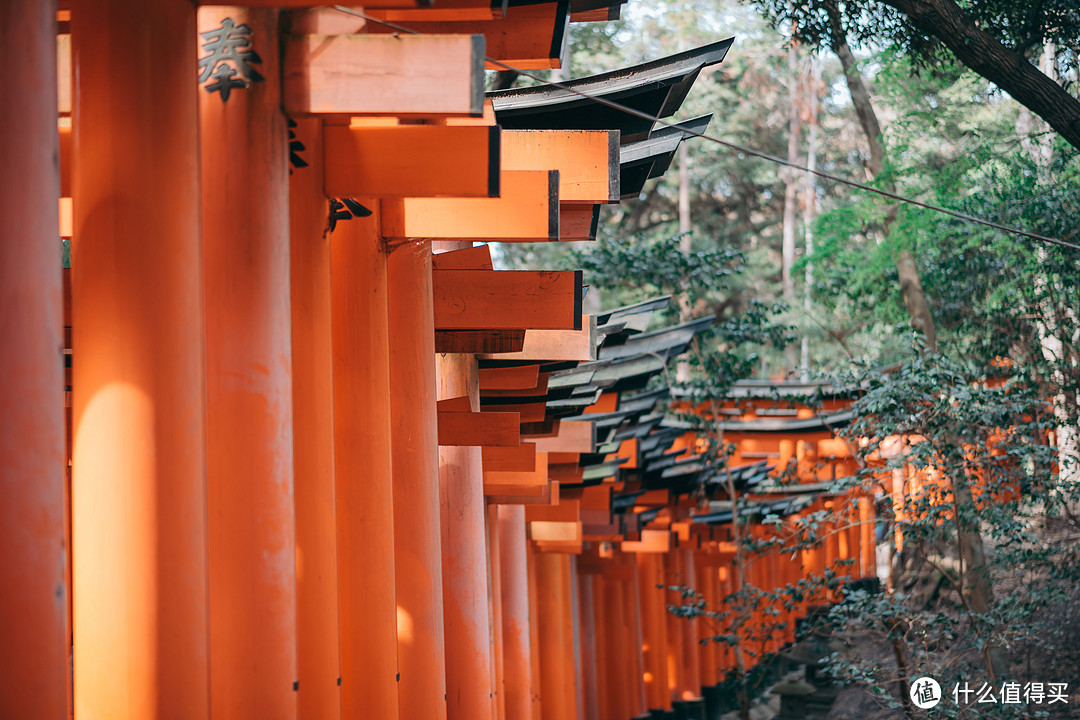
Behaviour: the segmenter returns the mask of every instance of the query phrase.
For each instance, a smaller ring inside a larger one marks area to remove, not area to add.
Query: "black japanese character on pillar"
[[[353,199],[349,198],[336,199],[330,198],[329,230],[333,232],[338,221],[352,219],[353,217],[360,218],[372,215],[372,211]]]
[[[199,34],[205,41],[201,47],[209,54],[199,60],[199,83],[203,84],[210,80],[214,81],[204,86],[209,93],[220,92],[223,101],[227,101],[232,90],[246,88],[255,82],[260,82],[265,79],[251,64],[261,64],[261,59],[251,45],[252,29],[246,24],[236,25],[232,18],[225,18],[219,28]]]
[[[297,122],[291,118],[288,118],[289,160],[293,168],[307,168],[309,164],[299,153],[306,150],[305,146],[297,137],[294,129],[298,127]],[[290,168],[290,175],[292,172],[292,168]]]

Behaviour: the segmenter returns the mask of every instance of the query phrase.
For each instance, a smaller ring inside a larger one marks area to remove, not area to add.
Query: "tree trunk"
[[[962,564],[961,589],[966,599],[966,603],[971,612],[982,615],[990,612],[994,603],[993,591],[987,570],[985,550],[979,527],[977,511],[967,479],[961,475],[952,479],[952,486],[960,555]],[[1002,678],[1008,667],[1008,655],[1000,645],[988,642],[984,647],[984,660],[991,684]]]
[[[808,319],[812,308],[813,264],[810,259],[813,253],[813,227],[817,212],[817,200],[814,177],[810,172],[804,176],[804,196],[803,219],[805,252],[807,259],[805,271],[804,313]],[[819,92],[821,88],[821,67],[818,59],[815,55],[811,60],[807,90],[809,95],[808,112],[808,145],[807,168],[812,171],[816,170],[816,159],[819,104]],[[810,344],[808,331],[804,330],[801,342],[800,365],[802,382],[808,382],[810,370]]]
[[[1061,317],[1054,306],[1052,279],[1041,271],[1036,278],[1036,287],[1043,299],[1040,304],[1040,317],[1036,322],[1042,357],[1051,367],[1050,377],[1053,395],[1053,409],[1056,421],[1055,436],[1058,458],[1059,478],[1066,484],[1080,483],[1080,438],[1076,422],[1076,399],[1061,391],[1067,382],[1062,368],[1069,364],[1067,344],[1063,339],[1075,323]],[[1036,129],[1032,115],[1025,108],[1018,119],[1017,128],[1022,147],[1033,159],[1037,167],[1040,185],[1051,184],[1050,167],[1054,152],[1051,138],[1044,134],[1032,139]],[[1056,69],[1054,64],[1055,46],[1047,42],[1040,60],[1040,71],[1056,81]],[[1041,266],[1047,259],[1047,249],[1041,245],[1035,249]],[[1046,127],[1040,124],[1039,131]]]
[[[867,169],[871,177],[877,177],[884,168],[885,150],[881,138],[881,128],[867,90],[857,69],[855,59],[846,41],[837,0],[829,0],[824,4],[829,17],[832,34],[832,48],[840,60],[856,114],[869,144],[870,158]],[[895,260],[899,276],[900,286],[913,328],[923,333],[928,351],[937,352],[936,331],[912,251],[907,249],[899,252]],[[890,227],[895,220],[898,210],[894,204],[888,209],[884,226],[884,235],[888,234]],[[886,189],[895,193],[896,187],[890,179]]]
[[[1003,45],[994,37],[976,26],[973,20],[952,0],[879,0],[909,17],[918,29],[941,40],[962,63],[995,84],[1024,106],[1042,118],[1074,147],[1080,148],[1080,102],[1028,61],[1023,54]]]
[[[792,309],[795,304],[794,280],[792,272],[795,258],[799,187],[801,178],[797,172],[790,168],[784,168],[782,174],[785,184],[784,208],[782,234],[782,294],[784,302]],[[792,36],[788,52],[789,133],[787,159],[793,165],[799,164],[800,122],[799,74],[797,48],[793,29]],[[793,344],[788,344],[785,348],[785,373],[789,374],[793,372],[797,364],[796,350]]]
[[[782,249],[782,285],[783,299],[789,306],[794,304],[794,287],[792,273],[794,261],[798,203],[799,175],[788,167],[784,169],[785,192]],[[792,37],[788,53],[789,133],[787,159],[789,163],[799,164],[800,127],[798,87],[798,63],[796,43]]]
[[[692,226],[690,206],[689,179],[689,167],[690,163],[687,143],[683,142],[679,144],[678,155],[679,159],[678,174],[678,212],[680,239],[680,249],[684,255],[689,255],[692,249]],[[684,290],[677,298],[680,311],[680,322],[686,322],[692,318],[692,310],[688,293]],[[681,382],[687,382],[690,377],[689,362],[683,357],[678,360],[676,367],[676,381]]]

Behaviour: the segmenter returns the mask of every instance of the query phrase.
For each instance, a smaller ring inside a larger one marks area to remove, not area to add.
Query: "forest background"
[[[572,25],[567,69],[539,74],[555,81],[621,68],[733,36],[736,40],[723,64],[702,73],[675,121],[712,113],[708,136],[899,195],[1061,241],[1056,245],[859,190],[699,138],[684,142],[670,170],[635,199],[604,210],[595,244],[503,245],[495,260],[506,268],[585,269],[593,311],[669,293],[678,297],[661,324],[713,313],[718,328],[695,353],[713,360],[680,369],[683,393],[715,402],[738,377],[816,379],[857,389],[856,420],[844,433],[857,446],[865,470],[845,483],[872,492],[882,469],[909,477],[905,554],[893,568],[912,570],[895,594],[876,597],[855,593],[833,611],[835,624],[868,641],[853,655],[833,658],[834,672],[877,698],[847,706],[852,717],[917,717],[904,689],[918,675],[937,676],[945,688],[970,678],[1067,681],[1080,705],[1080,227],[1080,8],[1066,1],[838,0],[633,0],[617,22]],[[957,717],[1046,717],[1043,708],[954,704],[936,713]],[[915,476],[943,478],[947,494],[935,498],[909,483]],[[881,467],[884,440],[918,438]],[[492,84],[531,85],[535,79],[493,73]],[[757,601],[762,593],[744,592],[725,599],[729,605]],[[740,643],[737,633],[719,633],[718,641]],[[1059,705],[1049,715],[1064,717],[1074,708]],[[799,542],[818,542],[805,528],[801,528]]]

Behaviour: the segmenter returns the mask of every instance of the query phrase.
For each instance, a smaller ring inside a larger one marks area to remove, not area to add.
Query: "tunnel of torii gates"
[[[313,718],[619,719],[693,710],[734,665],[730,648],[696,641],[712,631],[668,613],[666,583],[695,587],[717,608],[735,587],[731,518],[716,480],[704,478],[697,437],[656,409],[666,392],[645,387],[709,320],[647,331],[649,319],[669,298],[584,316],[581,272],[494,271],[487,243],[582,240],[594,238],[600,207],[633,196],[667,168],[681,140],[708,125],[708,116],[663,128],[548,86],[483,94],[486,58],[526,69],[559,67],[568,23],[613,20],[621,7],[610,0],[527,2],[380,0],[363,14],[419,32],[396,32],[365,17],[299,0],[198,7],[186,0],[4,0],[0,5],[5,130],[0,139],[0,423],[0,667],[0,718]],[[789,517],[834,504],[852,517],[820,550],[752,563],[746,581],[772,588],[843,558],[855,558],[851,576],[871,574],[868,499],[816,493],[817,480],[853,471],[851,455],[829,429],[842,421],[844,398],[833,399],[831,423],[769,389],[746,387],[724,409],[737,452],[730,463],[747,501]],[[675,114],[700,72],[721,62],[730,40],[569,84],[663,118]],[[770,473],[791,465],[809,485],[801,489],[768,488]],[[63,270],[56,228],[71,243],[70,270]],[[712,505],[690,499],[692,487],[712,487]],[[792,641],[791,628],[767,642],[773,651]]]

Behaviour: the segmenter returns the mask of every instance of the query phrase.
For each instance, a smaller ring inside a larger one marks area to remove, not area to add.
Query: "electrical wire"
[[[1043,235],[925,202],[799,164],[762,151],[747,147],[696,131],[684,128],[676,128],[687,135],[699,138],[726,148],[843,185],[882,196],[891,200],[911,205],[1012,234],[1080,251],[1080,246],[1058,238]],[[583,92],[560,82],[549,80],[506,63],[484,56],[486,62],[596,103],[667,128],[675,128],[676,124],[608,99]],[[407,34],[422,35],[419,31],[371,16],[363,12],[340,5],[333,5],[334,9]]]

